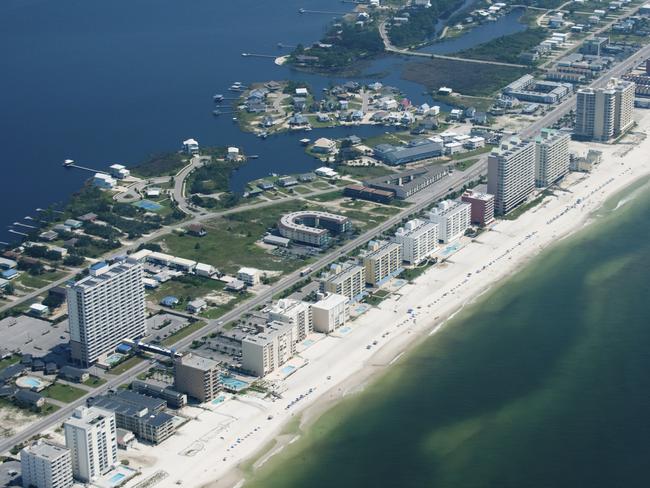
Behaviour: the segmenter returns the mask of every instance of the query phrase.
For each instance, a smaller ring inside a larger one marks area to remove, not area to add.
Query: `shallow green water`
[[[650,487],[650,319],[650,191],[646,189],[616,210],[620,198],[608,203],[598,224],[548,251],[517,276],[489,294],[414,351],[361,394],[343,402],[322,417],[304,436],[263,468],[249,486],[266,488],[317,487],[438,487],[471,488]]]

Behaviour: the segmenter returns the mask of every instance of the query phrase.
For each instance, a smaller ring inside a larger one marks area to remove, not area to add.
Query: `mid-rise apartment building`
[[[472,224],[482,227],[486,226],[494,220],[494,195],[489,194],[472,190],[466,190],[463,194],[461,198],[462,201],[470,204],[471,208],[470,216],[470,220]]]
[[[39,441],[37,443],[22,449],[20,453],[22,481],[24,488],[70,488],[73,484],[73,476],[70,449],[47,442]]]
[[[537,187],[546,187],[551,185],[566,175],[569,171],[570,162],[569,147],[570,136],[568,133],[546,128],[542,130],[540,134],[535,140],[536,159],[535,168],[535,183]]]
[[[259,334],[248,336],[242,340],[242,368],[260,377],[264,376],[272,372],[284,364],[296,354],[296,343],[293,337],[293,325],[280,322],[271,322],[267,327],[265,331]]]
[[[201,402],[205,402],[210,401],[217,397],[222,388],[222,384],[221,377],[222,371],[217,361],[190,353],[188,353],[175,360],[174,369],[174,388],[178,391],[197,399]]]
[[[328,272],[321,277],[321,288],[323,292],[333,293],[345,296],[350,302],[359,299],[365,291],[365,268],[354,262],[342,263],[333,264]]]
[[[635,87],[635,82],[616,79],[612,79],[605,88],[583,88],[577,91],[576,116],[576,123],[574,133],[577,137],[599,141],[606,141],[619,136],[631,127],[633,123],[632,114],[634,105]]]
[[[272,306],[268,316],[272,321],[276,321],[293,325],[293,337],[296,342],[302,341],[313,331],[313,327],[311,309],[308,303],[297,300],[289,299],[280,299]]]
[[[394,241],[402,245],[402,258],[406,263],[417,265],[432,254],[436,249],[438,245],[439,235],[439,225],[433,222],[429,222],[417,219],[413,219],[397,230],[395,234]]]
[[[531,195],[535,188],[535,146],[533,142],[513,138],[503,143],[500,147],[493,150],[488,157],[488,193],[495,196],[495,213],[504,215],[523,202]]]
[[[347,317],[347,299],[344,295],[330,294],[312,305],[311,308],[314,330],[323,333],[330,333],[345,324]]]
[[[90,275],[67,288],[71,354],[73,359],[85,366],[89,366],[109,354],[125,339],[134,340],[146,335],[145,294],[142,265],[136,263],[122,262],[110,266],[105,263],[94,264],[90,269]]]
[[[114,413],[107,410],[95,407],[78,407],[68,419],[63,423],[66,446],[71,452],[73,478],[83,482],[92,482],[111,470],[117,462],[117,452],[116,421]]]
[[[430,221],[438,225],[438,239],[445,243],[453,241],[463,236],[470,225],[471,213],[471,205],[462,201],[446,200],[441,202],[428,213],[428,217]]]
[[[398,274],[402,269],[402,248],[401,244],[394,242],[371,241],[366,252],[363,256],[363,260],[365,271],[365,282],[373,286],[379,286],[388,279]]]

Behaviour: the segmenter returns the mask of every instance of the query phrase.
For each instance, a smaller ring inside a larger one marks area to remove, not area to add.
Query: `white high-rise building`
[[[535,144],[530,141],[523,141],[517,138],[513,138],[501,144],[499,148],[493,150],[488,157],[488,193],[495,196],[495,213],[505,215],[528,198],[535,189]]]
[[[322,291],[333,293],[346,296],[349,302],[360,298],[365,289],[365,268],[353,262],[347,263],[336,263],[331,266],[329,271],[321,277],[321,285]]]
[[[268,326],[266,331],[256,335],[245,337],[242,341],[242,368],[260,377],[265,376],[281,366],[294,356],[296,352],[296,342],[293,337],[293,325],[280,322],[271,322]]]
[[[347,297],[335,294],[331,294],[326,297],[311,305],[312,316],[315,331],[323,333],[329,333],[345,324],[347,317]]]
[[[576,122],[574,133],[577,137],[599,141],[607,141],[624,133],[633,123],[632,115],[634,104],[635,82],[612,78],[605,88],[584,88],[577,91]]]
[[[73,358],[84,366],[88,366],[110,353],[125,339],[136,339],[146,335],[145,295],[142,266],[136,263],[124,262],[109,266],[104,263],[99,263],[91,267],[89,276],[68,287],[67,291],[71,352]]]
[[[395,234],[394,241],[402,245],[402,257],[404,262],[417,265],[432,254],[437,247],[439,238],[439,225],[436,223],[415,219],[406,223],[405,226],[398,229]]]
[[[462,237],[471,224],[471,204],[460,201],[446,200],[439,204],[428,213],[428,217],[430,221],[438,225],[438,239],[443,242],[447,243]]]
[[[541,134],[535,139],[536,157],[535,183],[537,187],[547,187],[559,180],[569,172],[570,161],[569,148],[570,135],[568,133],[550,129],[542,129]]]
[[[72,470],[75,479],[84,482],[92,482],[112,469],[117,462],[117,443],[115,414],[110,411],[95,407],[78,407],[64,423],[64,430],[66,445],[71,452]]]
[[[70,449],[50,443],[40,441],[35,444],[24,448],[20,452],[22,480],[24,488],[34,487],[37,488],[67,488],[73,486],[73,478]]]
[[[293,333],[293,337],[296,342],[304,340],[313,330],[313,326],[310,306],[308,303],[291,299],[279,299],[276,303],[270,310],[269,317],[272,321],[276,321],[291,324],[294,328]]]

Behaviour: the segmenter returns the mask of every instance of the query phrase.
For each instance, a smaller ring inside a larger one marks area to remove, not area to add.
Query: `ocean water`
[[[317,421],[300,439],[263,467],[246,487],[333,487],[575,488],[650,487],[650,443],[650,322],[649,318],[650,226],[646,223],[650,205],[650,188],[647,182],[607,203],[595,224],[545,252],[518,274],[462,312],[440,332],[425,341],[360,394],[341,402]]]

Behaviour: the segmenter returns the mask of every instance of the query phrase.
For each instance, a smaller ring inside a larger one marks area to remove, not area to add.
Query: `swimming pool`
[[[17,379],[15,383],[17,387],[37,390],[41,390],[46,387],[46,382],[36,377],[32,376],[25,376]]]
[[[281,368],[280,373],[286,376],[287,376],[293,373],[296,369],[296,367],[291,365],[288,365]]]
[[[310,339],[307,339],[302,342],[302,344],[306,347],[308,347],[314,344],[314,341]]]
[[[222,376],[221,378],[224,389],[231,391],[238,392],[244,389],[248,386],[247,382],[240,380],[231,376]]]
[[[144,199],[146,200],[138,201],[140,202],[135,202],[133,205],[148,211],[157,211],[163,208],[162,206],[154,202]]]
[[[345,334],[349,333],[351,330],[352,329],[348,326],[343,326],[345,327],[341,327],[339,330],[340,333]]]
[[[216,398],[212,400],[212,403],[216,405],[224,402],[225,400],[225,396],[221,395]]]
[[[115,365],[121,361],[124,357],[124,355],[120,353],[113,353],[106,358],[106,364],[108,364],[110,368],[111,367]]]
[[[124,479],[126,475],[122,473],[118,473],[114,475],[108,480],[110,486],[116,486],[120,484]]]
[[[457,251],[460,247],[460,244],[456,243],[448,246],[441,252],[441,255],[446,256],[452,253]]]

